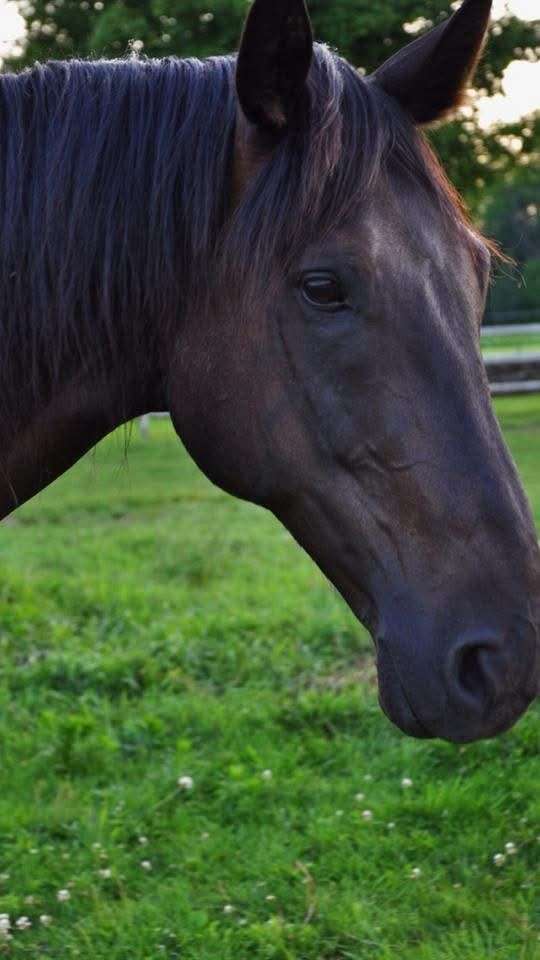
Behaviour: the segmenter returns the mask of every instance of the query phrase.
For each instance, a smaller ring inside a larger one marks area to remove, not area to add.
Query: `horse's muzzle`
[[[462,743],[495,736],[509,729],[521,716],[539,693],[540,677],[540,649],[537,630],[530,625],[522,634],[504,638],[480,632],[463,636],[450,645],[438,664],[427,670],[424,664],[415,664],[415,655],[395,657],[389,643],[378,644],[379,699],[383,710],[392,722],[409,735],[422,738],[438,737],[454,742]]]

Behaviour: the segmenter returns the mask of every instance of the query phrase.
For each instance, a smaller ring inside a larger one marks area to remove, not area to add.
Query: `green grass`
[[[532,334],[515,334],[504,336],[495,336],[491,335],[483,336],[481,341],[483,352],[496,353],[500,353],[520,351],[530,351],[532,352],[540,350],[540,334]]]
[[[362,960],[531,960],[538,957],[539,769],[540,714],[536,709],[499,740],[463,747],[406,739],[386,721],[376,704],[369,638],[290,537],[267,513],[231,499],[209,485],[184,454],[167,423],[155,423],[146,442],[135,431],[126,461],[121,433],[3,524],[0,559],[0,913],[29,917],[33,926],[0,943],[8,956],[58,960]],[[540,397],[500,400],[498,410],[540,522]],[[492,857],[511,841],[518,852],[496,868]],[[193,791],[180,791],[177,777],[193,777]],[[38,922],[43,913],[53,917],[48,928]],[[71,892],[67,902],[56,899],[62,888]],[[400,785],[404,775],[414,781],[408,790]]]

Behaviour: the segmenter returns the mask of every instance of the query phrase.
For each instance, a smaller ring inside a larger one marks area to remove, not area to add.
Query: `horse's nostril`
[[[536,630],[529,633],[510,626],[506,631],[486,627],[455,636],[452,643],[446,635],[446,649],[444,657],[434,664],[405,657],[398,644],[392,649],[383,640],[378,643],[378,674],[381,705],[389,717],[403,730],[416,736],[442,737],[451,741],[462,743],[496,735],[510,728],[533,700],[538,677],[538,651]]]
[[[476,645],[464,646],[457,658],[457,679],[459,686],[470,694],[476,694],[483,690],[485,680],[480,659],[481,654],[485,648]]]
[[[503,674],[504,667],[501,661],[498,644],[494,641],[481,640],[477,642],[465,641],[458,644],[451,653],[448,678],[450,691],[461,700],[481,710],[485,708],[488,703],[496,698],[501,683],[504,679]]]

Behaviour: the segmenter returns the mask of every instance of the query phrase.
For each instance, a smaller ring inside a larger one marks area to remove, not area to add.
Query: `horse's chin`
[[[424,722],[412,706],[410,698],[406,692],[392,663],[383,665],[378,661],[379,703],[387,718],[406,735],[419,739],[442,739],[455,744],[464,744],[495,737],[511,729],[535,699],[533,694],[525,694],[504,698],[493,704],[488,717],[478,718],[475,723],[462,718],[454,718],[444,717],[435,725]]]
[[[395,671],[383,670],[378,662],[378,675],[379,693],[378,697],[381,708],[390,721],[404,733],[412,737],[420,739],[428,739],[434,736],[426,728],[417,716],[406,697],[398,677]]]

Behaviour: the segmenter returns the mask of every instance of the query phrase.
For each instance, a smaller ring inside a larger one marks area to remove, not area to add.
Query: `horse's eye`
[[[307,274],[303,276],[301,288],[304,297],[310,305],[331,310],[340,308],[344,305],[346,298],[340,282],[333,273],[320,271]]]

